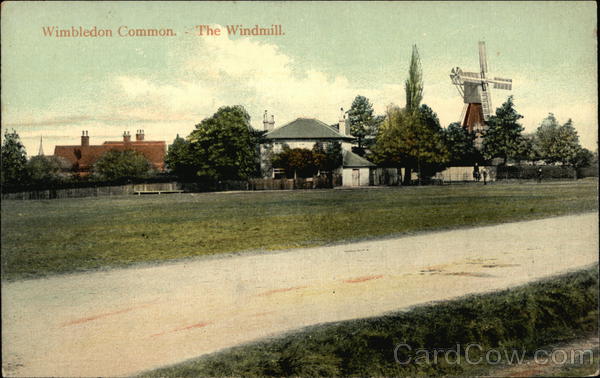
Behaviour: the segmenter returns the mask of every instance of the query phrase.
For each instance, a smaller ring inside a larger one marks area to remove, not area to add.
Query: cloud
[[[244,105],[251,116],[254,128],[262,128],[262,113],[266,109],[275,116],[277,126],[302,116],[317,118],[327,123],[336,123],[340,107],[348,108],[356,95],[360,94],[370,98],[378,114],[382,114],[389,103],[404,104],[404,77],[395,76],[390,82],[381,84],[359,83],[346,76],[328,74],[315,67],[301,69],[293,57],[284,53],[279,46],[249,38],[230,39],[226,36],[207,38],[190,37],[173,47],[168,56],[169,72],[158,72],[150,77],[118,74],[107,78],[103,92],[93,101],[82,103],[76,98],[58,101],[69,106],[52,106],[43,112],[27,114],[10,114],[4,126],[13,126],[21,130],[28,151],[36,151],[40,135],[53,136],[58,142],[61,136],[66,136],[60,143],[77,144],[80,130],[89,128],[93,143],[96,136],[114,135],[111,139],[119,138],[123,130],[145,128],[147,137],[170,142],[176,134],[187,135],[198,122],[214,113],[220,106],[239,104]],[[542,79],[532,75],[521,74],[514,77],[515,89],[511,92],[493,91],[493,106],[498,107],[508,94],[514,93],[518,111],[525,115],[523,122],[528,132],[532,132],[550,110],[560,118],[573,117],[583,144],[589,148],[594,148],[597,139],[596,102],[579,103],[575,110],[565,98],[554,98],[551,104],[540,98],[537,87]],[[424,66],[425,86],[424,101],[436,111],[443,126],[458,120],[463,106],[461,99],[444,71],[437,65]]]
[[[144,77],[133,75],[119,75],[112,78],[108,92],[114,100],[97,111],[104,115],[84,120],[91,124],[97,121],[104,122],[103,133],[118,126],[120,130],[124,122],[135,123],[149,123],[145,134],[149,135],[148,129],[157,129],[156,138],[163,138],[169,141],[178,133],[184,135],[190,132],[194,124],[213,114],[220,106],[238,104],[244,105],[251,116],[254,128],[262,128],[262,114],[265,109],[276,116],[276,123],[280,125],[301,116],[318,118],[327,123],[336,123],[340,107],[348,107],[356,95],[361,94],[367,96],[375,106],[376,112],[383,112],[386,105],[403,95],[403,84],[384,84],[378,88],[362,87],[351,82],[348,78],[341,75],[333,76],[316,69],[298,70],[292,57],[285,54],[275,44],[263,43],[247,38],[233,40],[225,36],[205,39],[195,38],[180,45],[171,54],[170,64],[177,68],[169,77]]]

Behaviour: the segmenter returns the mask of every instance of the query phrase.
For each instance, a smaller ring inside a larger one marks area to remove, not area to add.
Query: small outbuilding
[[[350,187],[366,186],[370,185],[371,169],[376,168],[375,164],[360,156],[348,150],[343,150],[342,180],[342,186],[352,186]]]

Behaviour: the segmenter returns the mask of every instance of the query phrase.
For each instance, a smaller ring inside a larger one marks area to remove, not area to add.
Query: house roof
[[[266,134],[266,138],[275,140],[290,139],[294,139],[343,140],[350,140],[354,139],[353,137],[340,134],[339,132],[321,121],[313,118],[297,118],[297,119],[274,130]]]
[[[133,141],[128,143],[122,142],[106,142],[101,145],[93,145],[83,146],[79,145],[61,146],[55,146],[54,155],[64,158],[75,167],[77,171],[89,171],[97,160],[106,152],[110,150],[117,150],[121,151],[130,149],[141,153],[153,166],[157,170],[164,170],[164,157],[166,153],[166,143],[163,141]]]
[[[376,166],[375,164],[352,152],[351,151],[343,150],[343,167],[348,167],[348,168],[352,167],[356,168],[363,167],[372,167]]]

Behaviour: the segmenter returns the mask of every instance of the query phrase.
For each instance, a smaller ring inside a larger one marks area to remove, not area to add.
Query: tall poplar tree
[[[411,59],[409,69],[409,75],[405,83],[406,105],[406,110],[413,112],[417,111],[423,98],[423,79],[420,59],[417,46],[413,44]]]

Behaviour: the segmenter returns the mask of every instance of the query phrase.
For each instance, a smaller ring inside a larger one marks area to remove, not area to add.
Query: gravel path
[[[2,339],[4,376],[111,376],[126,375],[181,361],[224,348],[312,324],[376,315],[430,301],[448,299],[472,293],[496,290],[598,263],[598,213],[578,215],[460,230],[318,248],[300,249],[277,253],[245,255],[56,277],[2,284]]]

